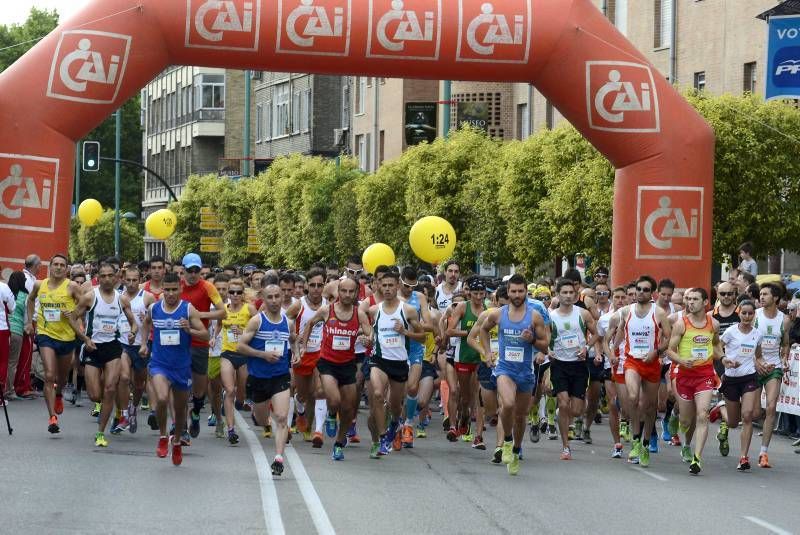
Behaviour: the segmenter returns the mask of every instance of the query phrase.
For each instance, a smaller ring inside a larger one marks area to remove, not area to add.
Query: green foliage
[[[105,210],[97,224],[91,227],[87,227],[78,222],[77,218],[73,218],[70,223],[71,236],[69,254],[73,261],[82,260],[95,260],[114,255],[114,210]],[[142,258],[144,250],[143,232],[140,226],[125,219],[120,219],[120,257],[124,260],[137,260]]]
[[[412,163],[409,157],[402,157],[397,160],[386,163],[374,174],[366,175],[354,185],[358,215],[357,223],[359,239],[359,253],[373,243],[385,243],[393,249],[398,261],[411,261],[412,255],[408,241],[408,230],[406,218],[405,193],[408,180],[409,168]]]
[[[58,24],[58,15],[56,11],[43,10],[33,7],[26,21],[22,24],[0,25],[0,49],[0,73],[6,69],[30,49],[37,44],[39,40],[54,30]]]

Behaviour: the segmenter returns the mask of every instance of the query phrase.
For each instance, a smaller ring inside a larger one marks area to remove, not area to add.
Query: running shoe
[[[390,453],[392,449],[392,445],[390,440],[388,440],[388,437],[384,435],[380,440],[379,450],[378,451],[378,455],[385,456]]]
[[[95,436],[95,447],[108,447],[108,442],[104,436],[105,435],[101,432],[97,432]]]
[[[208,416],[207,421],[207,425],[210,427],[216,427],[217,423],[217,419],[215,414],[213,412]]]
[[[494,451],[492,459],[489,461],[493,464],[498,464],[496,465],[502,464],[502,458],[503,448],[501,447],[497,447]]]
[[[82,395],[80,390],[77,390],[73,399],[71,402],[73,406],[81,407],[82,405]]]
[[[59,415],[63,413],[64,406],[62,394],[57,394],[55,398],[54,411],[57,415]]]
[[[474,434],[473,436],[471,425],[463,428],[459,429],[460,439],[465,442],[471,442],[474,438]]]
[[[594,423],[597,424],[602,424],[602,414],[599,410],[595,415],[594,419]]]
[[[312,440],[313,433],[310,430],[302,432],[304,442],[311,442]]]
[[[671,436],[675,436],[678,434],[679,424],[679,418],[675,415],[671,415],[669,419],[668,426],[668,430]]]
[[[530,441],[534,443],[538,443],[540,439],[540,429],[538,423],[531,423],[529,431],[529,437]]]
[[[423,423],[419,423],[416,428],[416,437],[419,438],[426,438],[427,436],[425,425],[424,427],[422,424]]]
[[[379,459],[380,457],[379,450],[380,446],[379,443],[373,442],[370,449],[370,458],[373,459]]]
[[[547,431],[549,441],[550,440],[556,440],[558,437],[557,431],[555,425],[551,424],[548,424]]]
[[[234,445],[238,444],[239,442],[239,437],[234,428],[229,428],[227,432],[227,436],[229,444]]]
[[[721,409],[725,404],[724,400],[717,403],[709,412],[709,422],[714,423],[721,418]]]
[[[720,454],[724,457],[728,456],[730,449],[729,441],[728,440],[726,435],[723,439],[719,441],[719,450]]]
[[[296,420],[296,426],[299,431],[303,433],[308,432],[309,430],[308,422],[306,418],[305,413],[298,413]]]
[[[688,445],[686,445],[681,447],[681,455],[682,461],[686,463],[690,463],[692,460],[693,455],[691,449]]]
[[[159,439],[157,446],[156,453],[159,458],[164,458],[167,456],[168,452],[169,441],[168,437],[163,437],[162,435]]]
[[[622,458],[623,450],[623,445],[620,443],[616,443],[614,446],[611,457],[617,459]]]
[[[628,455],[628,462],[636,464],[640,456],[641,445],[642,446],[640,441],[636,440],[632,444],[631,450]]]
[[[502,447],[502,457],[501,457],[503,464],[509,464],[513,459],[513,441],[504,441]]]
[[[392,450],[396,451],[400,451],[402,448],[402,433],[395,432],[394,436],[391,442],[391,444]]]
[[[123,415],[118,421],[116,426],[113,429],[114,434],[119,434],[123,431],[130,429],[130,423],[127,417]]]
[[[271,471],[273,476],[281,476],[284,470],[284,460],[282,456],[276,455],[271,465]]]
[[[518,475],[520,466],[520,455],[516,453],[512,454],[512,458],[511,462],[507,466],[507,470],[510,475],[514,476]]]
[[[662,422],[662,434],[661,438],[665,443],[669,443],[672,437],[672,433],[670,432],[669,427],[670,427],[669,422],[671,422],[671,417],[668,422],[665,418]]]
[[[318,432],[314,432],[313,434],[312,445],[313,448],[321,448],[323,444],[323,438],[322,434]]]
[[[332,417],[330,414],[326,416],[324,424],[325,431],[328,437],[332,438],[336,436],[337,430],[337,421],[335,417]]]
[[[566,447],[568,448],[563,448],[560,457],[561,460],[572,460],[571,452],[570,448]]]
[[[540,434],[546,432],[548,428],[548,423],[546,419],[547,418],[541,418],[539,422],[539,428]]]
[[[455,427],[450,427],[446,435],[447,440],[451,442],[456,442],[459,435],[458,436],[458,432]]]
[[[111,423],[110,428],[110,432],[112,435],[116,435],[120,433],[122,431],[117,429],[118,424],[119,422],[119,418],[115,416],[112,420]],[[99,422],[99,417],[98,420]]]
[[[629,427],[628,422],[624,420],[623,419],[620,423],[620,436],[622,440],[626,442],[630,442]]]
[[[332,452],[332,460],[336,461],[340,461],[344,460],[344,456],[343,449],[341,446],[334,444],[334,446]]]
[[[356,421],[352,422],[346,433],[346,437],[350,438],[351,437],[357,435],[357,432]]]
[[[90,412],[90,416],[94,418],[98,417],[101,411],[101,403],[95,401],[93,409]]]
[[[128,429],[131,434],[135,434],[138,429],[137,407],[132,404],[129,404],[128,413],[129,411],[129,418],[128,416],[129,425]]]
[[[189,432],[191,437],[194,438],[198,437],[200,430],[200,417],[199,413],[195,412],[194,410],[190,410],[190,421]]]
[[[191,438],[188,432],[184,430],[181,436],[180,443],[181,447],[182,446],[188,447],[191,446]]]
[[[222,421],[218,421],[215,428],[215,438],[225,438],[225,433],[224,424]]]
[[[764,468],[771,468],[771,466],[769,462],[768,454],[766,453],[761,453],[759,456],[758,461],[759,467]]]
[[[273,435],[271,425],[268,425],[263,428],[262,433],[262,437],[266,439],[272,438]]]
[[[584,425],[583,427],[583,422],[582,418],[577,418],[574,423],[574,426],[571,426],[571,428],[574,432],[573,438],[569,438],[572,440],[576,437],[580,437],[582,436]]]
[[[639,465],[643,467],[648,467],[650,462],[650,449],[642,445],[639,451]]]
[[[694,454],[691,462],[689,468],[690,473],[697,475],[702,469],[702,459]]]
[[[482,450],[486,450],[486,446],[481,435],[476,435],[472,443],[471,447],[475,449]]]
[[[356,444],[361,442],[360,437],[357,433],[356,434],[350,435],[346,437],[347,439],[348,444],[351,443]]]
[[[401,437],[402,447],[407,448],[413,448],[414,435],[414,431],[411,425],[404,425],[401,432]]]
[[[796,447],[800,446],[800,439],[796,440],[792,443],[793,448],[794,447]]]
[[[590,430],[588,429],[584,429],[582,439],[585,444],[592,444],[592,440]]]
[[[649,441],[649,445],[647,449],[649,450],[649,453],[659,453],[658,438],[657,433],[653,432],[650,437]]]
[[[671,439],[670,444],[673,446],[679,447],[682,444],[680,438],[677,434],[674,434]]]
[[[146,411],[150,410],[150,406],[149,401],[146,395],[143,395],[141,399],[141,410]]]
[[[75,391],[76,393],[75,385],[69,383],[64,387],[62,395],[63,395],[64,399],[74,405],[75,399]]]
[[[148,425],[149,426],[151,430],[158,430],[159,426],[156,413],[155,411],[150,411],[147,421]]]
[[[442,422],[443,430],[447,432],[450,427],[450,420],[449,416],[445,416]]]
[[[58,417],[54,415],[49,418],[48,432],[52,434],[60,433],[60,429],[58,423]]]
[[[574,424],[569,426],[568,431],[568,440],[570,441],[575,440],[576,436],[576,427]]]
[[[182,448],[181,444],[174,444],[172,447],[172,462],[174,466],[179,466],[182,462]]]
[[[745,471],[751,469],[749,459],[747,456],[742,456],[744,457],[741,457],[737,466],[737,470],[740,471]]]

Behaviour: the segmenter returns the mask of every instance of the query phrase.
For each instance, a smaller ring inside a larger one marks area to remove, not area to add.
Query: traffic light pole
[[[178,199],[171,187],[167,183],[159,174],[140,163],[135,161],[118,158],[104,157],[100,157],[100,161],[109,161],[132,166],[144,171],[154,176],[165,188],[173,201],[177,202]]]
[[[120,174],[121,170],[120,166],[121,148],[121,108],[115,112],[116,123],[115,142],[115,204],[114,233],[115,255],[119,259],[121,249],[120,238],[120,199],[121,195]]]

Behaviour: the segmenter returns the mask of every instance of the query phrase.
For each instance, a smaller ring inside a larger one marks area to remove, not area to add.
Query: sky
[[[0,24],[7,25],[17,23],[23,23],[27,18],[32,7],[36,7],[40,9],[57,10],[60,16],[60,21],[64,20],[89,3],[91,0],[4,0],[0,13]]]

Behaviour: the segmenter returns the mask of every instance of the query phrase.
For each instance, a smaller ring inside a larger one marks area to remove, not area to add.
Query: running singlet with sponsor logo
[[[466,337],[455,337],[454,340],[456,340],[454,357],[456,362],[467,364],[476,364],[481,362],[481,358],[479,353],[466,342]],[[469,333],[476,321],[477,317],[472,310],[470,302],[466,302],[465,312],[460,321],[458,328]]]
[[[762,336],[762,344],[761,342],[762,355],[767,364],[773,365],[777,368],[782,368],[780,356],[780,346],[783,339],[783,330],[784,316],[782,312],[778,310],[774,318],[769,318],[764,314],[763,307],[756,310],[755,326]]]
[[[259,313],[260,325],[249,345],[256,350],[264,352],[271,352],[281,354],[281,359],[277,362],[271,363],[262,358],[248,357],[248,373],[258,378],[267,379],[289,374],[289,345],[290,333],[288,319],[285,314],[281,312],[281,320],[277,323],[273,323],[264,312]]]
[[[227,317],[221,323],[222,351],[236,352],[239,339],[239,335],[236,334],[234,327],[238,327],[239,333],[243,333],[251,317],[249,307],[244,302],[238,311],[234,312],[229,304],[225,306],[227,313]]]
[[[651,303],[650,309],[646,314],[644,318],[640,318],[636,313],[636,305],[630,305],[628,317],[625,322],[624,355],[628,358],[633,358],[639,360],[645,359],[648,353],[658,349],[658,343],[660,331],[657,321],[656,316],[657,307],[656,303]]]
[[[60,341],[69,342],[75,341],[76,335],[63,313],[73,311],[76,306],[76,301],[69,293],[69,279],[64,279],[60,285],[54,289],[49,288],[49,279],[44,279],[40,285],[38,296],[39,307],[38,312],[39,322],[37,328],[38,334]]]
[[[323,333],[321,351],[321,358],[325,360],[338,364],[347,364],[355,359],[355,347],[359,329],[358,310],[356,306],[353,306],[351,319],[343,321],[336,316],[335,305],[331,303],[329,315],[327,321],[318,325],[323,327]]]
[[[683,315],[685,330],[678,347],[678,354],[681,361],[692,362],[691,368],[680,365],[679,376],[694,375],[706,375],[713,374],[713,321],[709,312],[705,316],[705,323],[703,327],[696,327],[691,323],[689,316]]]
[[[581,314],[581,308],[573,305],[571,313],[567,316],[562,316],[557,309],[551,315],[551,327],[552,331],[550,348],[551,350],[550,357],[563,362],[574,362],[580,360],[578,355],[586,345],[586,333],[587,329]]]
[[[316,310],[312,309],[308,301],[306,296],[300,297],[301,303],[300,309],[295,323],[296,333],[298,336],[302,333],[310,319],[316,314]],[[323,337],[323,323],[318,323],[313,328],[309,336],[305,352],[309,354],[313,354],[319,352],[321,348]],[[320,306],[327,305],[327,300],[323,298]]]
[[[453,292],[449,293],[445,291],[445,283],[443,282],[436,287],[435,292],[436,306],[442,313],[449,307],[453,300],[453,295],[462,290],[462,284],[459,280]]]
[[[408,329],[409,325],[405,317],[403,310],[403,302],[399,302],[395,310],[391,314],[384,310],[384,301],[379,306],[374,325],[374,335],[376,339],[374,346],[374,356],[385,360],[402,361],[408,361],[409,339],[404,335],[395,331],[395,320],[400,321],[404,328]]]
[[[137,326],[137,332],[133,344],[137,346],[141,344],[141,327],[146,311],[143,298],[145,290],[143,289],[138,291],[137,295],[130,300],[130,305],[131,311]],[[128,338],[128,334],[132,329],[125,315],[121,313],[118,325],[118,333],[119,331],[118,341],[124,344],[129,344]]]
[[[509,305],[501,306],[501,316],[498,327],[499,352],[498,361],[506,368],[517,370],[522,374],[532,374],[532,364],[534,352],[532,344],[522,339],[523,330],[532,329],[534,308],[530,303],[526,303],[525,314],[521,321],[515,322],[509,318]]]
[[[181,328],[179,323],[181,319],[189,320],[189,303],[181,300],[175,310],[169,313],[164,310],[164,301],[161,300],[151,305],[151,315],[153,326],[153,340],[151,362],[153,366],[171,369],[184,370],[191,367],[191,356],[190,349],[191,337],[187,331]]]
[[[119,316],[123,316],[120,303],[120,295],[114,290],[111,304],[107,303],[103,298],[99,288],[93,288],[94,302],[87,315],[86,335],[95,343],[108,343],[116,340],[118,335]]]
[[[740,377],[756,373],[755,363],[756,349],[761,342],[762,336],[759,330],[753,327],[749,333],[743,333],[740,329],[739,324],[735,324],[722,334],[721,339],[725,349],[725,357],[736,362],[740,366],[733,368],[725,368],[724,375],[731,377]]]

